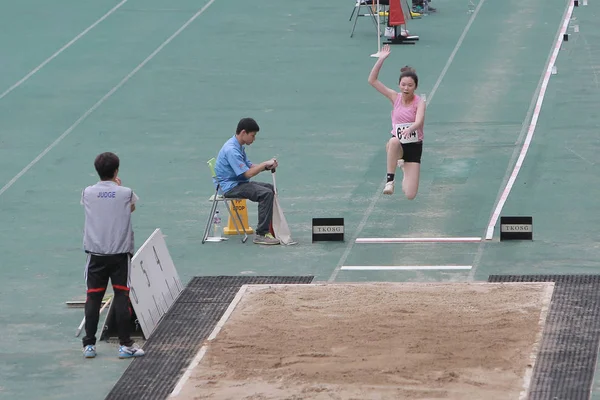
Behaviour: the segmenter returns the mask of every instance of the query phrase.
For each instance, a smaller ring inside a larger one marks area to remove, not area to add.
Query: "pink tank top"
[[[409,124],[414,123],[416,119],[417,109],[421,99],[416,93],[412,102],[410,105],[406,106],[402,104],[402,94],[398,93],[394,106],[391,113],[392,129],[391,133],[395,136],[395,128],[396,124]],[[423,141],[424,133],[422,128],[417,129],[418,141]]]

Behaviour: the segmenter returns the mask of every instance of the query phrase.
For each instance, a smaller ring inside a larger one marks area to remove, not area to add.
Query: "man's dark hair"
[[[243,130],[244,130],[248,133],[253,132],[257,132],[259,131],[259,127],[256,121],[252,118],[242,118],[237,125],[236,134],[237,135]]]
[[[98,155],[95,160],[94,165],[97,172],[101,180],[111,180],[114,178],[115,172],[119,167],[120,161],[117,155],[111,152],[105,152]]]

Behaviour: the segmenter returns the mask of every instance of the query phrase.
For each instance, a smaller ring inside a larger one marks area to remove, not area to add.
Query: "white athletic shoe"
[[[144,356],[145,354],[144,350],[140,348],[138,344],[136,343],[135,343],[131,345],[133,346],[128,346],[120,345],[119,350],[119,358],[123,359],[127,358],[138,357]]]
[[[390,195],[394,193],[394,181],[390,181],[386,183],[383,192],[383,194],[387,194]]]
[[[403,169],[404,165],[404,161],[403,159],[399,159],[397,162],[397,165],[398,167]]]

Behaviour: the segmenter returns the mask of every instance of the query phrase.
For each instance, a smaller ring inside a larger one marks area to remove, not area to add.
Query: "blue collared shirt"
[[[220,150],[216,159],[215,172],[217,176],[217,180],[221,187],[224,194],[240,183],[250,181],[243,174],[253,165],[248,159],[243,146],[238,141],[235,135],[227,141]]]

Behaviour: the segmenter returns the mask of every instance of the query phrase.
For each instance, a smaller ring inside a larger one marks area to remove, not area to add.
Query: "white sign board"
[[[164,237],[160,229],[156,229],[153,233],[139,249],[131,260],[130,279],[130,300],[145,338],[148,339],[158,324],[162,317],[170,308],[184,288],[168,251]]]

